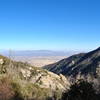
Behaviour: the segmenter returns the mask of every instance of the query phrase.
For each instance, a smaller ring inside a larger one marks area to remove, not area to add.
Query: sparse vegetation
[[[40,80],[42,76],[43,77],[48,77],[46,76],[52,77],[53,74],[48,73],[48,71],[40,68],[34,67],[30,65],[27,63],[18,62],[14,61],[11,60],[6,57],[0,56],[0,59],[2,59],[3,63],[1,61],[0,67],[0,100],[54,100],[56,97],[56,100],[59,100],[61,97],[62,90],[61,92],[59,89],[55,90],[50,89],[52,88],[46,87],[48,88],[44,87],[40,87],[43,85],[41,84],[44,84],[42,80]],[[53,77],[59,84],[59,81],[54,75]],[[47,80],[43,81],[46,82],[46,81]],[[37,82],[34,82],[35,81]]]

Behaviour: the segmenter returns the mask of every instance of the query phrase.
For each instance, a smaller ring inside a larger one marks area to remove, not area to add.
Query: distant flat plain
[[[57,51],[43,50],[30,50],[24,51],[26,50],[22,51],[18,51],[10,50],[11,51],[4,50],[0,50],[0,54],[5,55],[3,56],[11,57],[11,59],[18,61],[26,62],[31,64],[32,65],[36,67],[40,67],[50,64],[54,63],[65,58],[67,58],[67,57],[72,55],[76,53],[80,53],[76,51],[65,51],[67,52],[63,51]]]
[[[66,56],[40,56],[36,57],[38,56],[34,57],[36,56],[30,57],[22,57],[24,56],[20,57],[22,56],[18,56],[14,58],[14,59],[18,61],[27,62],[34,66],[39,67],[40,67],[50,64],[54,63],[62,59],[66,58]]]

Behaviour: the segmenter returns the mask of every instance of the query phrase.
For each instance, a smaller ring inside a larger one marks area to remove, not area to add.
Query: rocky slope
[[[70,84],[69,82],[62,74],[58,75],[43,69],[34,67],[26,63],[18,62],[13,61],[3,56],[0,56],[0,79],[2,79],[5,75],[6,77],[11,76],[9,77],[13,80],[11,81],[16,81],[17,83],[18,84],[19,84],[22,90],[19,91],[23,91],[21,94],[25,96],[27,95],[24,95],[24,91],[25,92],[25,93],[28,93],[28,94],[27,94],[29,98],[31,96],[29,95],[28,90],[29,92],[32,91],[33,91],[33,87],[34,87],[38,90],[34,90],[34,91],[36,95],[39,94],[35,92],[38,91],[45,89],[47,92],[47,94],[50,93],[52,93],[52,91],[57,91],[62,92],[67,89],[69,88]],[[24,88],[26,88],[28,86],[30,87],[28,88],[24,90]],[[50,91],[48,93],[47,89],[48,90]],[[46,95],[45,93],[44,95]],[[39,97],[38,95],[37,97]]]
[[[45,66],[44,68],[48,70],[58,74],[62,74],[68,76],[75,76],[79,74],[80,73],[82,75],[86,75],[90,74],[95,75],[99,74],[100,66],[100,47],[98,48],[97,49],[87,53],[85,53],[74,55],[68,58],[62,60],[54,64]]]

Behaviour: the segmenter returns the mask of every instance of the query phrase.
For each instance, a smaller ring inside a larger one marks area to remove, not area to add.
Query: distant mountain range
[[[2,54],[6,56],[12,55],[13,56],[24,56],[31,57],[36,56],[34,57],[39,56],[69,56],[78,52],[80,51],[59,51],[45,50],[17,50],[19,51],[11,50],[0,50],[0,54]]]
[[[68,76],[75,76],[80,73],[82,75],[86,75],[91,74],[95,75],[99,74],[99,71],[98,71],[100,68],[100,47],[98,48],[97,49],[87,53],[82,53],[71,56],[60,61],[56,63],[45,66],[44,67],[44,68],[57,74],[62,74]]]

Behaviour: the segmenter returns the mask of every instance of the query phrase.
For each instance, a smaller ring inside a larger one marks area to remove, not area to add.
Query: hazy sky
[[[100,0],[0,0],[0,48],[3,49],[31,49],[40,49],[61,50],[72,50],[77,49],[82,50],[93,49],[99,46],[100,46]]]

